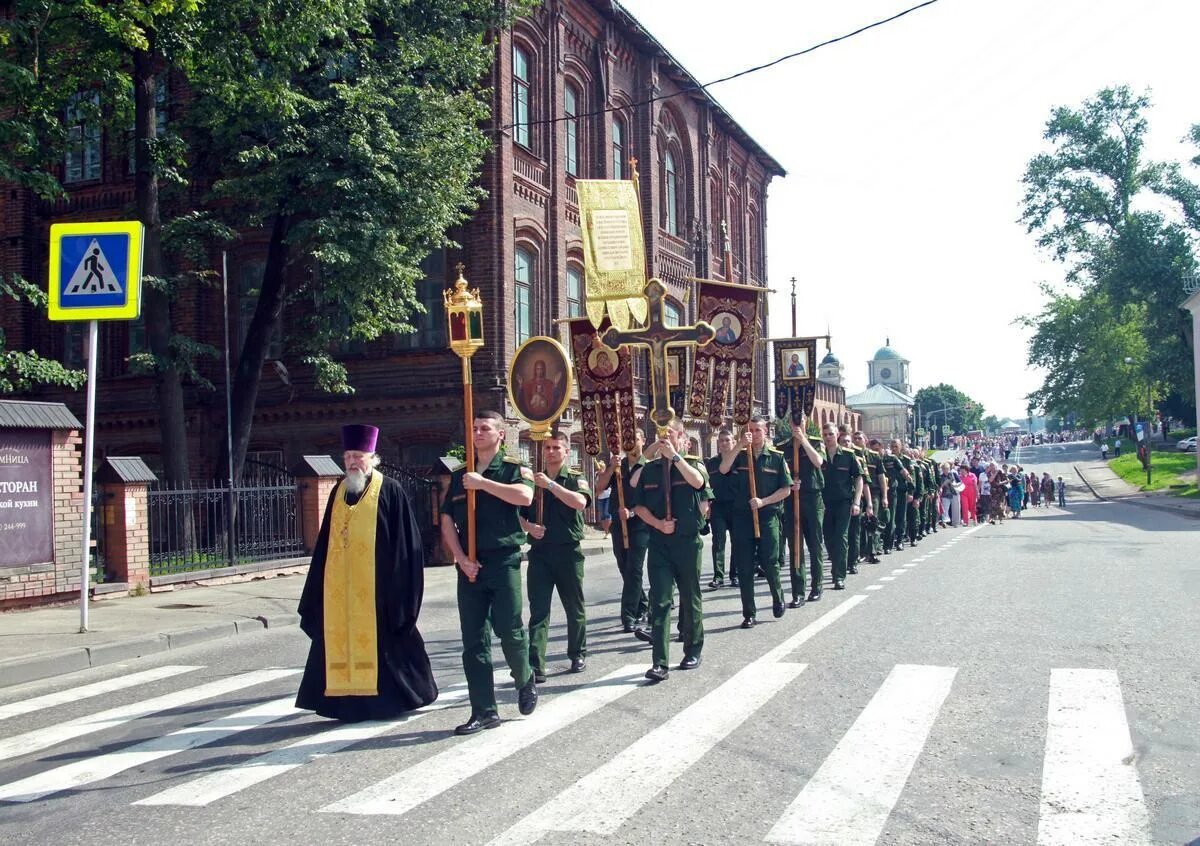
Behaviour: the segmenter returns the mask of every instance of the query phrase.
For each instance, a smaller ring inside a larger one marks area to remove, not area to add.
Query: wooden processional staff
[[[478,289],[469,290],[464,275],[464,267],[461,263],[456,266],[458,275],[453,288],[444,291],[444,305],[448,324],[449,346],[460,358],[462,367],[465,453],[467,472],[475,472],[475,452],[473,440],[473,422],[474,418],[471,358],[484,344],[482,325],[482,303]],[[476,534],[476,490],[467,490],[467,520],[468,558],[475,562],[477,557]]]

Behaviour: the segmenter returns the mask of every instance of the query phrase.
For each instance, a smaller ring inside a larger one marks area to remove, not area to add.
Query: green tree
[[[1025,192],[1021,218],[1038,243],[1066,266],[1068,283],[1082,295],[1097,291],[1105,296],[1087,299],[1093,306],[1110,308],[1107,323],[1116,330],[1136,322],[1147,341],[1141,367],[1167,390],[1190,396],[1191,341],[1185,317],[1178,307],[1187,281],[1195,275],[1196,265],[1192,241],[1181,219],[1170,219],[1161,212],[1162,198],[1181,194],[1177,167],[1147,160],[1143,153],[1150,99],[1123,87],[1104,89],[1077,109],[1055,108],[1043,134],[1053,149],[1030,160],[1024,176]],[[1062,395],[1072,360],[1053,357],[1060,344],[1038,344],[1037,338],[1031,343],[1029,363],[1040,362],[1047,370],[1046,382],[1036,396],[1051,399]],[[1088,397],[1088,408],[1104,407],[1106,397]],[[1047,289],[1049,297],[1067,296]],[[1051,304],[1054,312],[1066,303]]]
[[[993,434],[998,433],[1001,421],[996,415],[987,415],[981,419],[980,428],[987,434]]]
[[[939,445],[945,443],[941,430],[941,425],[949,425],[953,433],[961,433],[980,428],[983,411],[983,405],[950,384],[941,383],[935,386],[929,386],[919,389],[913,398],[921,417],[918,425],[931,430],[934,435],[932,443]]]
[[[6,349],[6,336],[0,329],[0,395],[24,393],[38,386],[53,385],[76,389],[84,384],[87,375],[82,371],[68,369],[59,362],[41,357],[34,351],[25,352]],[[23,299],[45,308],[46,294],[18,277],[7,280],[0,277],[0,303],[7,299]]]

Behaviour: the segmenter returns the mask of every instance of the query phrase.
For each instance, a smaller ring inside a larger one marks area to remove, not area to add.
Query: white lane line
[[[642,685],[644,665],[627,665],[589,685],[557,696],[540,707],[533,718],[504,723],[498,730],[487,731],[459,742],[442,752],[401,771],[348,797],[321,808],[321,812],[400,815],[437,796],[496,763],[617,700]]]
[[[30,802],[48,795],[76,788],[111,777],[131,768],[143,766],[159,759],[203,745],[215,742],[236,733],[248,730],[302,712],[293,706],[294,696],[287,696],[203,724],[182,729],[115,752],[79,760],[0,787],[0,801],[15,802]]]
[[[465,684],[441,691],[437,702],[389,721],[373,721],[351,724],[337,724],[278,749],[180,784],[133,803],[137,805],[171,805],[201,807],[304,765],[319,757],[330,754],[459,703],[468,696]]]
[[[752,666],[762,663],[774,663],[785,660],[797,649],[813,637],[838,620],[859,604],[867,599],[867,595],[859,594],[848,598],[837,606],[811,622],[799,631],[786,639],[779,645],[766,653],[754,662]]]
[[[911,562],[905,565],[904,564],[904,569],[910,569],[917,566],[920,562]]]
[[[905,574],[906,570],[903,568],[897,568],[890,573],[894,576]]]
[[[897,665],[844,737],[767,834],[765,841],[783,844],[824,844],[831,846],[872,846],[876,843],[920,753],[957,672],[955,668]]]
[[[865,586],[865,590],[871,591],[875,591],[883,589],[884,585],[875,584],[871,585]]]
[[[894,576],[881,576],[878,581],[894,581],[896,577]]]
[[[534,843],[551,831],[613,835],[622,825],[796,677],[808,665],[768,662],[765,656],[747,666],[710,693],[642,737],[606,763],[566,789],[493,840],[487,846],[519,846]]]
[[[0,705],[0,720],[118,691],[141,684],[152,682],[200,669],[198,666],[168,665],[161,667],[83,686],[12,703]]]
[[[246,673],[218,680],[183,690],[103,711],[53,726],[16,735],[0,741],[0,761],[38,751],[74,738],[99,732],[154,713],[180,707],[255,685],[266,683],[298,674],[301,669],[269,669]]]
[[[1042,846],[1109,843],[1150,844],[1148,812],[1138,774],[1117,673],[1111,670],[1081,669],[1051,669],[1047,734],[1037,843]]]

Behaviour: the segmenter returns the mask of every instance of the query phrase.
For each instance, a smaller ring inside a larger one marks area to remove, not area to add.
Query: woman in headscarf
[[[1055,489],[1055,485],[1053,480],[1048,472],[1044,472],[1040,482],[1041,492],[1041,500],[1043,507],[1050,507],[1054,499]]]
[[[1009,479],[1003,471],[993,464],[988,467],[992,475],[990,489],[990,523],[1004,522],[1006,501],[1009,489]]]
[[[978,516],[976,512],[978,495],[977,479],[965,462],[959,467],[959,477],[964,487],[961,495],[962,511],[962,521],[964,526],[974,523],[978,526]]]
[[[1014,518],[1020,518],[1026,495],[1024,475],[1021,468],[1017,467],[1010,478],[1010,484],[1008,492],[1008,500],[1009,508]]]

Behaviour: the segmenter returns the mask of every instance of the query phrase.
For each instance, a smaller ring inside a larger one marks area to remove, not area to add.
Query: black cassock
[[[335,488],[329,499],[299,605],[300,626],[312,641],[295,706],[344,721],[389,719],[435,701],[438,694],[424,642],[416,626],[422,601],[424,557],[419,530],[411,505],[398,482],[374,471],[369,484],[380,484],[375,550],[375,589],[378,660],[378,694],[374,696],[326,696],[324,624],[324,577],[331,515],[335,497],[343,495],[341,483]]]

